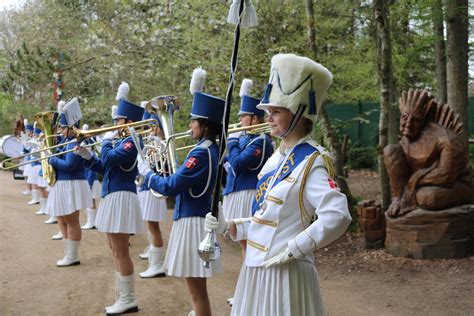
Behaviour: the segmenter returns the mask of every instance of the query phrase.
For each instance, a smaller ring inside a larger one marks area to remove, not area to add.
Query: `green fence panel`
[[[379,106],[379,102],[361,102],[353,104],[329,104],[325,106],[334,128],[336,128],[342,135],[347,134],[353,145],[360,146],[376,146],[378,142]],[[468,130],[470,135],[474,135],[474,97],[470,97],[468,105]]]

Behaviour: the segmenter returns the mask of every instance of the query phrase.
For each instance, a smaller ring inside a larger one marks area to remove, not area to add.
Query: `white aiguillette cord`
[[[265,211],[265,209],[261,207],[265,202],[267,196],[269,192],[273,187],[276,180],[280,175],[282,170],[285,165],[285,164],[288,159],[294,148],[294,147],[286,154],[282,155],[280,159],[279,164],[276,170],[277,170],[272,177],[272,178],[268,186],[262,201],[259,206],[262,211]],[[279,149],[280,151],[280,155],[281,153],[281,149]],[[286,148],[289,149],[291,148]]]

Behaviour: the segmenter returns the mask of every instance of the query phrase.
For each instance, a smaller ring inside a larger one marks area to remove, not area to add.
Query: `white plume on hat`
[[[190,84],[190,92],[192,95],[196,92],[202,92],[207,74],[205,70],[200,67],[196,68],[195,68],[193,72],[192,77]]]
[[[245,78],[242,82],[239,94],[240,97],[246,96],[250,96],[250,91],[253,85],[253,81],[250,79]]]
[[[89,128],[90,128],[88,124],[83,124],[82,126],[82,130],[89,130]]]
[[[271,106],[277,106],[287,108],[295,115],[300,105],[306,105],[306,109],[303,115],[312,121],[315,122],[320,109],[324,100],[326,93],[332,82],[332,73],[324,66],[306,57],[299,56],[294,54],[278,54],[273,57],[271,62],[270,81],[272,88],[268,98],[268,103],[263,102],[256,107],[264,110]],[[316,114],[309,114],[310,100],[310,90],[314,90],[315,98]]]
[[[231,24],[237,24],[239,21],[239,9],[241,1],[244,1],[244,6],[242,14],[241,22],[241,26],[246,27],[253,27],[258,25],[258,23],[255,9],[252,4],[251,0],[233,0],[227,18],[227,22]]]
[[[36,121],[35,121],[33,125],[33,129],[36,129],[38,124]]]
[[[119,87],[117,93],[116,97],[116,101],[118,101],[122,99],[127,100],[128,100],[129,87],[128,83],[124,82],[122,82]]]
[[[80,107],[79,101],[75,96],[74,98],[70,100],[67,104],[63,106],[63,110],[67,120],[68,124],[69,125],[73,125],[79,121],[82,117],[82,113]]]
[[[113,105],[111,109],[111,114],[113,120],[116,117],[118,109],[118,106],[117,105]]]
[[[58,112],[60,113],[64,113],[64,107],[66,104],[66,102],[62,100],[60,100],[57,105]]]
[[[27,124],[28,126],[28,119],[25,118],[23,121],[24,126],[26,127]]]
[[[146,105],[148,104],[148,101],[142,101],[140,105],[142,108],[146,109]]]

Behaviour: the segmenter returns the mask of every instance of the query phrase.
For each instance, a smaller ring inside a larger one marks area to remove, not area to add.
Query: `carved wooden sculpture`
[[[392,192],[392,202],[387,212],[389,217],[397,217],[408,213],[418,207],[427,210],[439,210],[463,204],[474,202],[474,189],[467,149],[460,136],[462,132],[462,122],[457,114],[446,104],[441,105],[425,90],[411,90],[404,91],[400,100],[400,129],[402,136],[399,144],[392,144],[384,147],[384,162],[389,175]]]

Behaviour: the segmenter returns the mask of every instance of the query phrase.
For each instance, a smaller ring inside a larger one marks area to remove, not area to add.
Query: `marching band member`
[[[100,198],[101,188],[97,173],[92,170],[87,168],[86,171],[86,178],[90,187],[92,196],[92,207],[86,209],[87,213],[87,220],[85,224],[80,229],[86,230],[95,229],[95,220],[97,207],[97,203]],[[89,130],[89,125],[83,123],[82,130],[86,131]],[[87,143],[92,143],[96,141],[94,137],[89,139]]]
[[[26,118],[24,121],[25,131],[26,132],[21,134],[21,142],[24,148],[24,153],[26,154],[30,152],[30,149],[28,145],[28,141],[32,138],[34,129],[32,124],[28,124],[28,120]],[[25,179],[26,188],[28,188],[26,190],[22,192],[22,195],[31,195],[32,193],[32,184],[28,183],[27,179],[31,170],[31,164],[27,164],[23,166],[23,175]],[[26,156],[24,159],[25,162],[29,160],[31,156]]]
[[[62,267],[80,264],[78,250],[81,239],[81,231],[79,221],[79,210],[91,206],[91,194],[85,176],[85,160],[71,152],[66,154],[49,158],[49,163],[54,169],[56,173],[56,182],[50,189],[50,194],[46,208],[49,215],[57,217],[60,229],[64,237],[65,249],[66,253],[63,259],[57,261],[56,266]],[[58,123],[60,132],[63,137],[63,142],[71,142],[74,138],[73,126],[79,127],[79,120],[82,116],[77,98],[74,98],[65,105],[59,107],[60,118]],[[77,141],[66,145],[63,151],[73,149],[78,144]]]
[[[270,80],[259,108],[269,111],[268,121],[273,135],[282,139],[281,145],[272,157],[266,163],[261,172],[254,203],[253,217],[249,218],[234,219],[228,223],[223,220],[217,221],[210,213],[206,218],[206,229],[216,228],[220,232],[228,225],[230,235],[235,240],[247,239],[247,255],[240,273],[231,314],[236,315],[324,315],[325,313],[319,286],[318,275],[315,267],[313,251],[327,245],[342,235],[351,221],[346,198],[335,185],[332,164],[328,153],[312,139],[310,135],[317,116],[317,112],[332,81],[332,74],[323,66],[307,58],[289,54],[278,54],[272,58]],[[316,221],[312,220],[316,214]]]
[[[173,223],[165,259],[165,268],[169,276],[184,277],[193,302],[195,315],[212,315],[207,290],[207,278],[223,270],[219,260],[212,263],[209,269],[204,268],[197,251],[199,243],[206,235],[203,225],[206,213],[210,211],[213,189],[216,182],[218,161],[218,148],[215,137],[221,133],[225,100],[201,92],[204,84],[206,73],[202,68],[196,68],[193,73],[190,90],[193,95],[193,101],[189,126],[192,132],[192,138],[199,142],[188,154],[184,162],[172,176],[163,177],[151,171],[148,162],[142,161],[139,156],[139,169],[141,174],[145,176],[145,182],[152,189],[166,196],[176,196]]]
[[[155,197],[150,190],[146,183],[143,183],[139,189],[138,193],[143,219],[143,220],[147,222],[147,226],[150,233],[150,244],[148,248],[148,267],[146,271],[140,273],[141,278],[151,278],[161,276],[165,276],[164,263],[165,251],[163,247],[164,245],[162,234],[160,229],[159,222],[167,220],[167,208],[166,199]],[[154,124],[154,129],[149,137],[156,138],[160,143],[164,136],[162,131],[159,118],[156,115],[144,112],[143,120],[150,119],[154,119],[158,122]]]
[[[228,153],[225,164],[227,175],[223,201],[223,210],[226,220],[237,218],[250,217],[252,203],[255,193],[255,188],[258,180],[257,176],[263,166],[273,152],[272,142],[269,136],[265,133],[256,134],[251,132],[238,132],[229,135],[227,145]],[[253,83],[250,79],[244,79],[242,83],[240,95],[242,97],[240,110],[238,114],[242,127],[246,127],[263,123],[265,111],[256,108],[261,100],[249,96],[250,89]],[[245,257],[245,241],[241,241],[242,257]]]
[[[45,201],[40,199],[40,193],[38,189],[37,182],[41,168],[41,162],[37,161],[30,164],[30,169],[28,173],[28,177],[27,182],[28,184],[32,185],[32,189],[31,193],[32,199],[26,204],[31,205],[39,204],[42,200],[43,204]],[[36,121],[33,126],[33,137],[31,141],[38,142],[38,138],[41,133],[40,129],[36,127]],[[39,154],[35,154],[36,149],[31,149],[31,156],[32,160],[39,158]],[[40,215],[43,213],[39,214]]]
[[[47,201],[48,197],[48,184],[47,180],[43,177],[43,172],[42,167],[40,161],[40,165],[38,173],[38,177],[36,177],[36,185],[38,189],[39,195],[40,205],[40,209],[34,214],[38,215],[47,215],[46,208]],[[50,216],[50,218],[43,222],[46,224],[53,224],[57,223],[57,221],[56,217],[52,216]],[[41,133],[40,135],[41,137],[45,134]]]
[[[107,234],[108,242],[114,257],[117,272],[115,272],[116,302],[112,305],[105,308],[108,315],[134,312],[138,312],[138,304],[134,291],[135,284],[133,263],[129,251],[129,235],[144,232],[144,226],[141,214],[139,201],[136,192],[135,178],[138,174],[137,164],[136,160],[138,152],[130,136],[113,141],[119,132],[114,131],[105,133],[102,140],[101,158],[94,156],[91,151],[83,147],[77,148],[77,154],[88,160],[87,167],[95,171],[103,174],[103,179],[101,197],[102,197],[97,214],[95,225],[98,230]],[[126,100],[129,88],[127,83],[123,82],[120,86],[117,96],[118,107],[113,107],[113,118],[115,126],[142,120],[144,109]]]
[[[256,134],[251,132],[238,132],[229,135],[227,145],[228,154],[226,160],[225,166],[227,174],[226,181],[226,185],[223,192],[223,214],[226,220],[230,220],[236,218],[250,217],[252,203],[255,193],[255,188],[258,180],[257,176],[263,166],[273,152],[273,146],[270,137],[265,133]],[[254,98],[249,95],[253,82],[249,79],[243,79],[240,91],[241,102],[240,109],[238,115],[242,127],[246,127],[263,123],[265,112],[255,107],[260,103],[260,99]],[[242,257],[245,258],[246,243],[245,239],[240,241]],[[228,298],[228,304],[233,305],[233,298]]]

